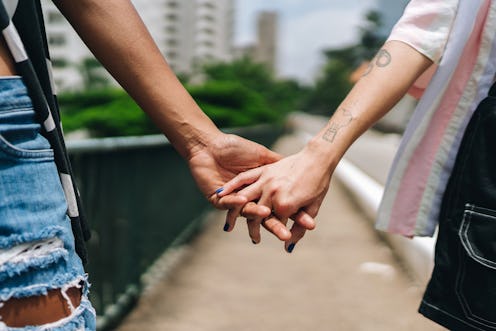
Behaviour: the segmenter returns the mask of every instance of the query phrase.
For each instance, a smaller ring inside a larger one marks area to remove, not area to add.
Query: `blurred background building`
[[[247,57],[255,62],[264,64],[271,73],[276,74],[276,69],[278,38],[278,28],[279,20],[277,11],[261,11],[257,14],[256,21],[256,40],[252,43],[246,44],[242,46],[239,46],[234,49],[234,57],[237,58]]]
[[[257,19],[257,43],[253,59],[257,62],[264,63],[271,72],[275,71],[277,51],[277,34],[278,16],[277,12],[271,11],[265,11],[260,13]]]
[[[179,74],[191,74],[193,70],[204,62],[213,61],[228,61],[232,59],[233,49],[234,19],[234,0],[132,0],[158,46],[175,72]],[[55,6],[50,0],[42,0],[46,27],[54,71],[54,79],[58,88],[62,90],[76,90],[83,89],[88,75],[98,76],[103,81],[112,82],[111,78],[102,70],[89,51]]]

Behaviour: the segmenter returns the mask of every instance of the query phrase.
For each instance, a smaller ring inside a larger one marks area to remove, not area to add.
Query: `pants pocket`
[[[458,233],[462,244],[460,264],[460,268],[457,276],[456,287],[457,295],[466,317],[496,331],[496,211],[489,209],[476,206],[471,204],[466,204],[461,225]]]

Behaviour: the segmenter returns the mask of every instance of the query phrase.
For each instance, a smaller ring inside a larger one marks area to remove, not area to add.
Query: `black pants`
[[[464,136],[442,203],[438,237],[435,253],[435,267],[419,310],[420,313],[451,330],[496,330],[496,92],[494,85],[489,97],[482,101],[471,119]]]

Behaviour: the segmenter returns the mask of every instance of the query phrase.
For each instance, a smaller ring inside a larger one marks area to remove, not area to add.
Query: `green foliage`
[[[372,59],[379,48],[385,41],[378,33],[381,23],[380,13],[376,11],[369,11],[365,17],[365,23],[360,29],[360,41],[358,44],[338,49],[333,49],[324,51],[324,55],[326,59],[322,74],[317,80],[315,86],[307,97],[304,103],[304,110],[311,112],[329,115],[333,113],[343,99],[352,87],[350,80],[351,73],[364,61]]]
[[[83,128],[88,130],[94,137],[139,135],[150,134],[159,132],[152,122],[125,92],[121,90],[107,90],[95,92],[64,95],[59,98],[61,107],[64,130],[68,132]]]
[[[280,80],[275,78],[263,64],[256,63],[247,58],[242,58],[229,63],[221,63],[211,64],[205,67],[204,71],[207,81],[237,83],[252,91],[257,93],[265,100],[271,111],[276,114],[275,117],[281,118],[289,112],[297,110],[301,107],[301,101],[309,92],[307,88],[300,85],[297,81],[291,80]]]
[[[263,123],[279,123],[288,112],[296,110],[301,98],[307,91],[294,81],[280,81],[275,79],[263,65],[254,63],[246,59],[242,59],[231,63],[220,63],[207,65],[204,70],[206,79],[203,84],[187,87],[190,93],[205,113],[220,127],[236,127],[253,125]],[[123,90],[92,90],[80,93],[61,95],[59,99],[63,113],[64,130],[68,132],[82,128],[86,128],[94,136],[140,135],[159,132],[147,117]]]
[[[305,110],[314,113],[330,115],[338,106],[351,87],[351,83],[349,79],[353,67],[349,62],[350,57],[348,53],[353,51],[353,49],[349,49],[345,51],[343,49],[336,53],[329,51],[326,52],[327,60],[321,76],[317,80],[316,85],[306,100]]]
[[[236,82],[207,81],[205,84],[188,88],[190,93],[205,113],[220,127],[237,127],[277,121],[280,116],[271,110],[266,101],[260,94]]]

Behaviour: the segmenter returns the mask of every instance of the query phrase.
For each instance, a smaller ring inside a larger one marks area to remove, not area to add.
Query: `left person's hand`
[[[188,164],[192,174],[200,190],[206,197],[216,208],[233,210],[230,214],[241,214],[247,217],[266,217],[270,215],[270,209],[264,206],[259,206],[240,195],[234,194],[221,198],[218,196],[216,191],[225,183],[244,171],[272,163],[281,159],[280,155],[272,151],[261,145],[235,135],[229,134],[219,133],[204,146],[195,152],[188,160]],[[225,230],[229,230],[228,226]]]
[[[291,233],[286,227],[286,220],[281,221],[275,217],[270,217],[271,209],[263,205],[256,203],[242,195],[238,194],[231,188],[228,195],[220,197],[218,189],[225,183],[231,180],[237,175],[245,171],[267,165],[280,160],[281,156],[261,145],[235,135],[220,133],[202,148],[197,151],[188,160],[189,166],[199,188],[216,208],[229,210],[226,217],[225,231],[231,231],[239,214],[248,219],[248,229],[252,227],[252,219],[264,219],[269,218],[264,225],[266,229],[280,239],[286,241],[291,237]],[[295,223],[294,228],[300,233],[304,233],[306,229],[314,229],[314,220],[302,211],[294,217]],[[260,241],[253,236],[249,235],[256,244]]]

